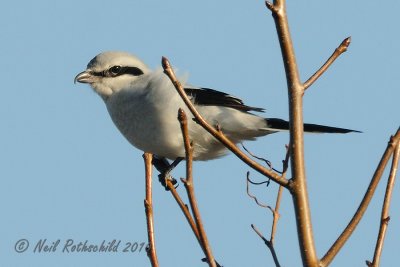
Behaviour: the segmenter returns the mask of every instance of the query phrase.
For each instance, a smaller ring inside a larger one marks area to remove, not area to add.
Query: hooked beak
[[[86,70],[77,75],[74,79],[74,83],[78,82],[81,83],[93,83],[95,80],[95,76],[92,75],[90,71]]]

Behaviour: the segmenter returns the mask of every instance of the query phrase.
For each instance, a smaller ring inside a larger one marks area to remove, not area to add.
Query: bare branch
[[[256,197],[250,193],[249,184],[251,183],[255,184],[250,180],[250,173],[248,170],[247,175],[247,177],[246,181],[247,181],[246,185],[246,189],[247,195],[255,201],[257,205],[263,208],[267,208],[268,209],[273,213],[274,213],[274,211],[272,207],[268,205],[262,203],[258,201],[257,197]]]
[[[152,198],[152,154],[148,153],[144,153],[143,156],[145,164],[146,194],[144,202],[146,217],[147,224],[148,240],[149,244],[146,250],[151,263],[152,267],[159,267],[156,251],[154,233],[153,209]]]
[[[282,176],[285,177],[286,177],[286,174],[288,169],[290,157],[290,145],[287,145],[285,146],[286,150],[286,154],[285,158],[283,162],[283,169]]]
[[[277,224],[280,217],[279,211],[282,194],[283,189],[282,186],[279,186],[276,202],[274,211],[273,212],[273,220],[272,227],[271,231],[270,242],[273,246],[274,243],[274,240],[277,227]],[[286,146],[286,153],[285,160],[283,160],[283,171],[282,176],[285,178],[288,167],[288,165],[290,157],[290,153],[289,148],[291,146]]]
[[[259,230],[252,224],[251,225],[252,228],[256,233],[264,242],[266,246],[267,246],[271,253],[276,267],[280,267],[281,266],[278,260],[275,249],[274,248],[273,243],[265,238]]]
[[[275,237],[277,226],[277,224],[280,217],[279,211],[281,198],[283,189],[282,186],[279,186],[277,197],[276,201],[275,208],[273,211],[273,220],[271,232],[270,239],[271,246],[272,244],[273,246]]]
[[[254,199],[257,204],[258,205],[264,208],[268,208],[272,212],[273,216],[273,220],[271,230],[270,240],[267,240],[255,226],[251,225],[253,229],[260,237],[268,247],[273,257],[276,266],[280,266],[277,257],[276,252],[274,248],[274,240],[277,227],[277,223],[280,217],[279,211],[283,188],[282,186],[279,186],[277,197],[276,201],[275,208],[264,204],[261,204],[256,197],[249,192],[249,182],[254,183],[250,181],[249,172],[247,172],[247,194],[253,199]],[[286,175],[287,167],[289,159],[289,149],[286,145],[287,152],[286,153],[285,159],[283,162],[283,171],[282,175],[284,176]]]
[[[257,156],[254,154],[249,150],[241,143],[242,148],[251,156],[252,156],[252,157],[265,162],[268,167],[274,171],[280,174],[281,174],[283,173],[277,170],[278,169],[273,168],[271,161],[268,160],[264,158]]]
[[[399,144],[400,140],[400,127],[394,136],[392,136],[383,155],[372,178],[367,190],[359,206],[353,217],[349,223],[338,238],[331,247],[326,253],[323,257],[320,262],[320,267],[328,266],[352,234],[355,229],[362,218],[374,194],[380,180],[387,164],[389,160],[392,155],[395,148]]]
[[[270,239],[271,244],[274,244],[274,240],[277,227],[277,223],[280,217],[279,211],[282,194],[283,189],[282,186],[279,186],[276,202],[275,207],[273,214],[273,220]],[[291,146],[286,146],[286,153],[285,160],[283,160],[283,171],[282,176],[285,178],[288,167],[288,165],[290,157],[290,153],[289,148]]]
[[[248,179],[248,182],[251,184],[256,185],[260,185],[264,184],[268,187],[270,183],[270,180],[263,181],[259,182],[255,182],[250,179]]]
[[[207,261],[210,267],[215,267],[217,266],[210,246],[208,240],[201,218],[200,213],[195,195],[193,181],[192,169],[193,151],[193,147],[190,142],[189,137],[187,125],[187,118],[185,112],[181,109],[179,109],[178,114],[178,119],[181,125],[181,128],[184,141],[186,161],[186,179],[181,179],[185,186],[192,211],[199,235],[199,239],[201,242],[201,246],[207,258]]]
[[[323,74],[332,64],[341,54],[347,51],[347,49],[351,42],[351,37],[347,37],[347,38],[343,40],[339,46],[337,47],[333,53],[320,69],[311,76],[304,84],[304,91],[308,88]]]
[[[231,141],[222,133],[220,129],[216,129],[206,122],[195,108],[193,104],[187,96],[182,86],[176,77],[167,58],[163,57],[162,60],[162,65],[164,69],[164,73],[169,77],[171,81],[174,85],[177,91],[195,118],[196,122],[199,124],[213,136],[218,140],[227,148],[235,154],[235,155],[249,166],[255,170],[276,182],[286,188],[290,188],[290,184],[288,180],[281,177],[277,174],[272,171],[267,169],[263,166],[250,158],[243,152]]]
[[[398,142],[393,155],[391,168],[387,184],[384,200],[382,208],[380,227],[376,245],[373,260],[369,266],[374,267],[378,267],[380,262],[381,252],[382,254],[383,245],[388,225],[390,219],[389,215],[389,211],[392,193],[394,186],[399,160],[400,148],[400,142]]]
[[[170,180],[166,180],[166,185],[169,190],[181,209],[193,232],[201,247],[202,246],[202,242],[201,244],[199,233],[195,222],[186,204],[184,204],[184,203],[176,190],[175,186],[173,184]]]
[[[266,6],[272,13],[275,23],[280,44],[283,62],[285,69],[288,90],[289,104],[290,138],[290,149],[291,169],[293,177],[291,189],[296,217],[296,222],[302,260],[304,266],[318,266],[318,261],[315,246],[312,227],[311,214],[309,203],[305,171],[304,154],[304,141],[303,137],[304,133],[303,124],[303,101],[304,87],[300,80],[296,58],[288,23],[286,9],[286,5],[284,0],[275,0],[273,4],[267,2]]]

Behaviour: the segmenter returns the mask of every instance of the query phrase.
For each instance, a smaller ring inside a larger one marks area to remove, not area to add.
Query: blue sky
[[[144,188],[142,153],[128,144],[113,125],[101,100],[88,86],[72,84],[74,76],[84,69],[91,58],[104,50],[124,50],[138,55],[152,68],[160,67],[161,56],[167,56],[181,74],[189,74],[190,83],[232,93],[251,105],[266,108],[266,116],[288,118],[285,76],[273,20],[262,1],[86,1],[61,1],[8,1],[0,8],[2,100],[0,107],[1,132],[0,147],[0,208],[2,215],[0,233],[0,266],[150,266],[145,252],[121,252],[126,243],[146,242],[146,229],[143,204]],[[305,80],[318,68],[345,37],[352,36],[351,47],[305,95],[304,117],[306,121],[361,130],[364,134],[332,135],[305,135],[306,163],[314,229],[318,254],[322,256],[345,226],[358,205],[390,136],[399,127],[400,76],[398,70],[400,39],[398,30],[400,2],[392,0],[379,5],[375,2],[288,1],[289,20],[299,64],[301,77]],[[249,168],[230,155],[216,161],[195,163],[194,168],[196,190],[206,229],[216,258],[225,266],[272,266],[271,255],[249,226],[253,223],[268,236],[271,222],[271,213],[258,207],[246,195],[245,175]],[[154,191],[156,243],[161,266],[206,266],[199,261],[203,255],[173,198],[156,183]],[[384,188],[382,184],[359,227],[332,266],[362,266],[373,254]],[[301,266],[290,194],[284,192],[276,240],[277,253],[283,266]],[[391,219],[382,259],[382,266],[393,266],[397,259],[400,231],[399,187],[397,183],[391,209]],[[279,168],[288,134],[280,133],[245,144],[256,154],[268,158]],[[115,253],[62,253],[61,248],[68,239],[91,244],[121,240],[119,251]],[[251,189],[263,202],[273,205],[277,189],[275,185]],[[45,238],[50,245],[60,239],[60,244],[56,252],[34,253],[34,246]],[[25,253],[14,252],[15,243],[21,239],[29,240],[30,246]],[[185,176],[182,166],[174,171],[176,177]],[[251,172],[253,180],[263,180],[257,173]],[[179,186],[179,191],[184,195],[184,186]]]

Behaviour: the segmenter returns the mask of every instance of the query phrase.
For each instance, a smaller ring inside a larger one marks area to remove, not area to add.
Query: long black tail
[[[356,132],[361,133],[360,131],[348,129],[334,127],[315,124],[304,123],[304,130],[305,132],[316,133],[340,133],[344,134],[345,133]],[[267,119],[266,119],[268,127],[269,128],[277,130],[289,130],[289,122],[281,119],[275,118],[269,118]]]

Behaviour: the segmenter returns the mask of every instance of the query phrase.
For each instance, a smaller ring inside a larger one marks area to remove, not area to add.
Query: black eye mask
[[[142,70],[136,67],[120,66],[114,66],[106,70],[99,72],[92,72],[91,74],[95,76],[108,77],[114,77],[126,74],[135,76],[139,76],[143,74],[144,74]]]

